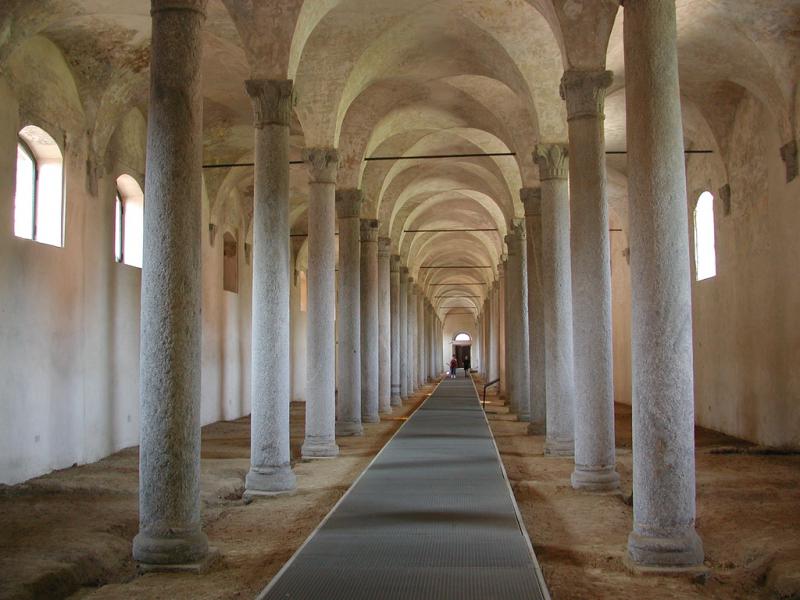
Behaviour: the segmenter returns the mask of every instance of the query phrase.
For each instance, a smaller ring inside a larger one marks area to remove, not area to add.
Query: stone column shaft
[[[390,259],[390,301],[391,369],[390,390],[391,396],[390,400],[391,406],[398,406],[402,405],[401,394],[400,371],[400,256],[392,255]]]
[[[379,359],[378,336],[378,255],[377,243],[378,221],[369,219],[361,219],[361,336],[362,350],[361,363],[362,393],[362,421],[370,423],[379,422]]]
[[[399,332],[399,376],[401,395],[401,400],[405,401],[409,398],[408,377],[409,364],[408,361],[408,327],[409,318],[408,303],[408,271],[407,267],[400,267],[399,282],[398,318]]]
[[[507,257],[503,256],[502,261],[498,269],[500,274],[499,285],[499,301],[500,333],[499,356],[499,376],[501,380],[499,385],[502,396],[508,399],[510,411],[516,414],[518,409],[513,403],[515,398],[512,394],[511,385],[513,383],[508,376],[508,358],[509,354],[508,339],[508,331],[506,325],[508,321],[508,292],[506,270],[506,265]]]
[[[426,382],[425,373],[425,317],[425,297],[421,288],[418,290],[417,303],[417,384],[420,388],[424,386]]]
[[[603,103],[606,89],[612,83],[613,75],[610,71],[567,71],[562,79],[561,92],[567,103],[571,163],[570,184],[574,358],[576,387],[575,402],[575,469],[572,475],[573,487],[596,491],[614,490],[619,486],[619,477],[615,470],[615,454],[611,309],[610,258],[606,182]]]
[[[574,397],[571,270],[570,263],[570,213],[569,204],[567,148],[560,144],[538,145],[534,157],[539,167],[542,195],[542,286],[545,336],[546,431],[545,454],[556,456],[572,456],[574,452]]]
[[[337,436],[359,435],[363,433],[361,414],[361,256],[360,210],[363,202],[362,192],[356,188],[336,191],[336,209],[339,227],[339,279],[337,308],[338,312],[338,362],[337,377],[338,399],[335,431]]]
[[[695,481],[692,319],[685,170],[676,40],[676,10],[674,1],[653,2],[629,0],[625,3],[624,43],[627,92],[627,140],[628,148],[632,302],[633,466],[634,525],[628,541],[629,555],[634,564],[659,567],[678,567],[702,565],[704,556],[702,544],[695,530]]]
[[[202,34],[206,2],[198,0],[180,5],[162,0],[152,0],[151,78],[147,143],[147,160],[145,192],[147,209],[144,216],[144,256],[141,291],[139,529],[133,543],[133,557],[140,562],[152,564],[182,564],[201,561],[208,552],[207,539],[201,528],[199,487],[200,465],[200,399],[201,299],[200,271],[202,114],[201,68]]]
[[[391,413],[391,318],[390,295],[390,260],[391,240],[387,238],[378,238],[378,330],[379,384],[378,388],[379,408],[380,413]]]
[[[305,430],[305,438],[301,451],[303,458],[328,458],[338,455],[338,447],[335,442],[335,354],[336,350],[334,313],[336,304],[335,275],[335,181],[338,164],[338,154],[333,148],[314,148],[305,150],[304,159],[309,171],[308,243],[307,306],[307,391]]]
[[[417,389],[417,380],[416,376],[417,366],[416,354],[417,350],[416,330],[417,316],[417,297],[416,286],[412,277],[409,277],[408,284],[408,375],[407,373],[409,394],[413,394]]]
[[[505,237],[508,250],[508,258],[506,270],[506,276],[508,295],[508,320],[515,325],[508,328],[507,334],[508,346],[507,370],[510,383],[511,405],[516,408],[519,421],[526,422],[530,420],[530,374],[527,283],[526,235],[524,222],[514,222],[510,233]]]
[[[530,391],[531,417],[528,433],[532,435],[541,435],[546,433],[546,405],[544,325],[541,266],[542,252],[541,203],[541,188],[522,188],[521,197],[525,210],[525,218],[527,239],[528,295],[530,374]]]
[[[492,286],[490,294],[490,310],[491,314],[490,327],[491,346],[490,347],[490,381],[499,378],[500,374],[499,369],[500,333],[499,302],[499,285],[496,280]]]
[[[253,268],[252,313],[251,424],[251,465],[245,481],[246,495],[275,494],[296,488],[296,479],[290,465],[290,324],[289,183],[289,124],[292,102],[292,81],[248,80],[245,87],[253,102],[255,129],[255,165],[252,262]]]

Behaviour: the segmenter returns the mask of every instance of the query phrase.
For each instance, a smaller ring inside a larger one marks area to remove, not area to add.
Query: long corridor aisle
[[[393,599],[516,600],[549,598],[530,545],[521,527],[513,499],[475,389],[470,379],[446,379],[389,443],[312,536],[258,597],[265,599],[386,600]]]

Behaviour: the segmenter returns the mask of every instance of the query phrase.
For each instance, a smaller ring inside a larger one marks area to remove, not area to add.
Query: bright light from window
[[[36,173],[34,160],[23,144],[18,144],[17,153],[16,185],[15,200],[14,232],[17,237],[33,239],[34,211],[35,197],[34,199]]]
[[[694,213],[695,263],[696,271],[696,280],[699,281],[716,276],[715,234],[714,225],[713,195],[708,192],[703,192],[698,200]]]
[[[116,200],[115,231],[115,257],[118,262],[141,268],[143,260],[143,207],[144,199],[142,190],[137,181],[129,175],[121,175],[117,180],[118,193]]]
[[[299,307],[301,312],[307,312],[307,276],[305,271],[300,271],[299,276]]]
[[[23,128],[19,133],[20,142],[18,145],[16,182],[14,231],[16,236],[55,246],[63,246],[63,159],[60,149],[53,138],[41,128],[31,125]]]
[[[455,338],[454,341],[459,342],[467,342],[471,341],[471,337],[468,334],[464,333],[458,333]]]

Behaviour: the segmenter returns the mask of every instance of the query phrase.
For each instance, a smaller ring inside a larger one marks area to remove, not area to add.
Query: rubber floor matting
[[[547,599],[542,590],[529,542],[521,530],[511,495],[473,384],[467,379],[446,379],[397,433],[315,533],[259,597],[270,600],[287,599],[339,600],[442,599]]]

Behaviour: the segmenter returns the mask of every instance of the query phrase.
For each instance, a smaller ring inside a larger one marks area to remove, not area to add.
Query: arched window
[[[454,341],[457,342],[469,342],[471,341],[471,337],[466,333],[460,333],[455,336]]]
[[[136,180],[128,175],[121,175],[117,180],[117,193],[115,207],[115,258],[118,262],[141,268],[143,259],[143,211],[144,197],[141,188]]]
[[[716,276],[715,232],[714,222],[713,195],[706,191],[701,194],[694,211],[695,270],[696,280],[699,281]]]
[[[41,128],[30,125],[20,130],[17,152],[17,161],[14,218],[14,232],[16,236],[56,246],[63,246],[63,158],[59,147],[53,138]]]
[[[223,239],[223,290],[231,292],[238,293],[238,246],[236,238],[229,232],[225,232]]]

